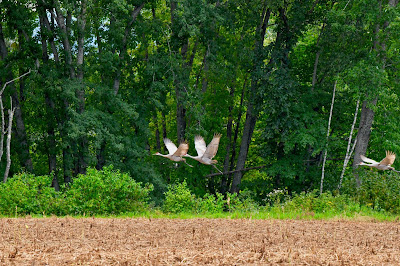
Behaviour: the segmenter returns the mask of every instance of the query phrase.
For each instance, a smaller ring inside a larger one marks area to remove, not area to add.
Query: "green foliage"
[[[137,182],[125,173],[121,173],[117,170],[113,170],[113,166],[109,166],[100,171],[89,167],[86,175],[79,175],[66,190],[65,194],[66,202],[65,201],[67,214],[83,215],[106,214],[118,214],[126,212],[134,212],[138,213],[142,212],[148,207],[147,203],[149,199],[149,194],[154,187],[150,184],[142,187],[141,183]]]
[[[41,214],[60,214],[59,209],[62,204],[62,196],[51,187],[52,180],[52,176],[35,176],[31,174],[21,173],[8,179],[6,183],[0,183],[0,214],[9,216],[18,215]]]
[[[119,198],[116,190],[120,184],[130,182],[121,174],[88,171],[88,175],[74,179],[88,167],[100,168],[110,165],[144,183],[151,183],[155,188],[147,190],[155,203],[161,207],[164,195],[168,197],[163,206],[169,212],[219,212],[223,208],[240,211],[256,209],[254,201],[276,206],[287,200],[289,194],[294,194],[293,202],[304,201],[305,207],[328,195],[296,194],[302,191],[311,191],[320,185],[322,153],[328,143],[328,159],[325,166],[324,190],[336,189],[357,100],[363,101],[378,98],[377,106],[369,106],[376,112],[367,153],[383,154],[383,149],[400,151],[399,96],[400,43],[399,4],[393,8],[388,1],[237,1],[144,1],[87,1],[86,13],[73,1],[60,1],[62,13],[73,17],[66,33],[55,27],[46,27],[47,14],[55,8],[53,1],[39,1],[33,8],[30,1],[0,1],[0,16],[2,20],[2,41],[7,49],[0,61],[0,84],[10,80],[31,69],[31,74],[7,87],[3,95],[5,110],[10,107],[9,96],[13,95],[13,105],[22,113],[15,115],[13,125],[11,174],[27,171],[31,161],[35,175],[44,175],[56,169],[60,184],[74,180],[61,195],[56,193],[51,207],[29,207],[26,212],[114,213],[126,210],[102,192],[110,190],[110,196]],[[163,152],[162,137],[166,136],[177,142],[177,103],[183,104],[185,137],[190,143],[190,153],[194,153],[193,137],[199,133],[209,142],[214,132],[223,133],[216,159],[221,163],[226,160],[233,170],[241,148],[247,111],[254,111],[254,133],[250,137],[246,166],[266,165],[262,170],[247,171],[240,186],[242,193],[229,196],[229,207],[218,191],[229,191],[229,187],[220,188],[220,177],[204,179],[211,169],[207,166],[187,167],[181,164],[177,167],[166,159],[149,155],[156,151]],[[367,176],[359,197],[360,201],[378,208],[397,212],[396,184],[390,180],[373,182]],[[334,81],[337,86],[329,139],[326,134]],[[85,36],[82,50],[78,49],[78,36]],[[83,53],[83,66],[77,65],[78,51]],[[186,187],[166,187],[185,180]],[[132,15],[143,2],[143,7],[134,19]],[[0,174],[5,170],[5,160],[0,162]],[[66,39],[71,42],[72,49],[67,51]],[[108,180],[106,174],[122,176]],[[88,195],[79,190],[80,186],[89,191]],[[263,22],[266,32],[260,39]]]
[[[20,174],[8,179],[6,183],[0,183],[0,214],[5,215],[25,215],[29,214],[84,215],[117,214],[121,214],[127,212],[140,213],[148,209],[149,194],[153,189],[153,184],[147,184],[144,188],[141,183],[134,180],[127,174],[114,170],[112,166],[109,166],[100,171],[89,167],[86,175],[80,175],[68,186],[64,186],[61,192],[57,192],[51,186],[53,177],[49,176],[36,176],[24,173]]]
[[[360,209],[360,205],[356,201],[352,199],[347,195],[334,195],[330,192],[326,192],[321,194],[316,190],[308,193],[303,192],[296,194],[289,200],[282,204],[285,211],[296,211],[319,213],[344,213],[348,212],[352,213]]]
[[[243,190],[240,195],[227,193],[226,197],[219,193],[215,196],[210,194],[206,194],[202,197],[197,197],[193,195],[187,185],[186,180],[174,185],[170,185],[168,190],[165,194],[166,196],[163,205],[163,211],[169,213],[205,213],[212,214],[221,213],[225,210],[232,212],[242,212],[255,211],[258,207],[257,203],[253,200],[252,196],[255,196],[248,190]]]
[[[267,173],[263,171],[250,171],[243,176],[240,187],[242,190],[252,191],[252,198],[259,204],[263,204],[264,200],[267,196],[273,189],[273,181],[271,177]],[[262,160],[259,160],[256,165],[259,164],[263,164]]]
[[[168,186],[168,190],[165,194],[165,199],[163,205],[163,211],[172,213],[193,212],[196,206],[195,196],[191,194],[191,191],[189,190],[186,180],[180,183]]]
[[[255,196],[253,192],[249,190],[245,189],[246,190],[241,191],[239,195],[235,193],[233,194],[227,193],[227,198],[229,199],[228,210],[232,212],[255,212],[258,210],[259,206],[255,200],[254,199]]]
[[[400,198],[399,194],[400,188],[400,177],[397,173],[391,172],[392,173],[384,172],[385,173],[374,171],[363,171],[360,175],[362,181],[361,186],[357,189],[354,183],[347,182],[345,188],[349,194],[351,194],[355,198],[363,205],[369,206],[376,210],[382,210],[393,213],[398,214],[400,213]]]
[[[289,200],[290,196],[288,195],[288,191],[285,189],[274,189],[274,190],[267,194],[265,199],[263,200],[270,206],[279,206],[287,200]]]
[[[201,198],[197,198],[196,203],[197,204],[196,209],[197,213],[211,214],[222,213],[224,210],[226,202],[223,195],[219,193],[218,192],[216,196],[210,194],[206,194]]]

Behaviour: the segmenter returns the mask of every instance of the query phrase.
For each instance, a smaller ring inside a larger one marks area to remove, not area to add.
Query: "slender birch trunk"
[[[4,136],[6,132],[5,131],[5,122],[4,109],[2,100],[2,96],[0,93],[0,105],[2,121],[1,127],[0,146],[0,162],[1,162],[3,154],[4,140]]]
[[[322,171],[320,189],[320,194],[322,194],[323,190],[323,186],[325,171],[325,167],[326,159],[327,155],[328,143],[330,132],[330,128],[332,116],[336,90],[337,81],[335,80],[332,98],[330,112],[328,123],[328,126],[326,138],[326,143],[323,161]]]
[[[12,124],[14,114],[15,110],[12,105],[12,100],[10,96],[10,103],[11,105],[9,110],[8,111],[9,115],[9,119],[7,132],[6,151],[7,160],[6,167],[4,174],[3,182],[5,183],[6,182],[8,177],[11,164],[11,154],[10,156],[11,151],[10,144],[11,144],[11,140]]]
[[[347,166],[353,152],[354,151],[357,140],[356,138],[352,146],[351,151],[350,148],[352,141],[352,137],[355,126],[356,121],[357,119],[359,107],[360,99],[357,100],[356,108],[353,121],[350,132],[349,137],[346,153],[342,171],[340,177],[340,181],[338,186],[338,190],[340,190],[342,183],[343,177]]]

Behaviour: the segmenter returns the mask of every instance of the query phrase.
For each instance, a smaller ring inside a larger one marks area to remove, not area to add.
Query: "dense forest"
[[[153,184],[156,197],[162,197],[168,185],[185,181],[195,194],[237,192],[246,189],[260,199],[275,189],[286,189],[289,193],[315,190],[338,191],[345,184],[360,185],[368,168],[357,167],[362,154],[379,161],[384,158],[386,149],[400,154],[400,103],[400,9],[397,0],[254,0],[250,1],[228,0],[80,0],[2,0],[0,4],[0,77],[2,121],[0,173],[4,180],[22,172],[53,176],[53,186],[57,190],[91,168],[101,169],[109,164],[141,182]],[[168,153],[162,139],[168,137],[176,144],[186,139],[189,144],[189,154],[195,155],[194,137],[201,134],[208,144],[216,133],[222,134],[216,159],[223,176],[214,168],[187,158],[192,167],[153,155],[157,152]]]

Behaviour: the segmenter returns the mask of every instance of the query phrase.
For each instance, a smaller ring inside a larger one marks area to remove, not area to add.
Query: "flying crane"
[[[396,157],[395,153],[394,153],[390,151],[386,151],[386,157],[379,162],[376,161],[368,158],[363,155],[360,155],[360,156],[362,160],[358,165],[365,166],[373,167],[378,169],[381,170],[392,170],[396,172],[400,172],[396,170],[395,169],[395,168],[391,166],[394,162]]]
[[[189,148],[189,144],[185,141],[182,141],[178,147],[169,139],[168,138],[164,138],[163,140],[166,147],[169,153],[165,155],[158,152],[152,155],[156,155],[164,157],[176,162],[182,161],[186,164],[191,167],[194,167],[187,163],[185,158],[182,156],[186,155]]]
[[[198,135],[194,138],[195,144],[195,148],[197,152],[197,156],[192,156],[188,154],[183,155],[184,157],[188,157],[198,161],[203,164],[207,165],[211,165],[222,174],[222,173],[215,165],[217,162],[217,160],[213,160],[213,158],[216,154],[218,150],[219,143],[221,136],[221,134],[215,134],[212,140],[207,147],[203,137]]]

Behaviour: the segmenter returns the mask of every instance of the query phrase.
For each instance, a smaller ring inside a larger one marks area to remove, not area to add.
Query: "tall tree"
[[[255,105],[257,102],[257,90],[260,85],[259,82],[260,78],[259,74],[262,68],[264,56],[263,58],[264,38],[271,13],[271,9],[267,5],[267,0],[263,4],[259,24],[256,29],[253,62],[251,82],[247,107],[246,118],[237,162],[236,166],[236,170],[242,170],[245,166],[245,164],[251,139],[257,119],[259,109]],[[232,184],[230,191],[233,192],[239,192],[239,187],[243,173],[239,171],[234,174]]]
[[[376,92],[367,96],[368,99],[363,101],[361,112],[359,127],[357,135],[357,142],[355,148],[353,164],[353,168],[356,168],[361,161],[360,155],[365,155],[367,150],[370,138],[371,130],[375,115],[374,106],[376,106],[378,99],[377,93]],[[383,14],[384,2],[380,0],[375,3],[377,12],[376,13],[375,21],[371,22],[374,27],[374,33],[372,47],[373,54],[377,55],[378,61],[378,69],[381,68],[384,72],[386,65],[387,58],[386,54],[388,35],[387,27],[389,26],[390,22],[389,20],[383,18]],[[398,0],[389,0],[388,3],[389,8],[393,8],[398,4]],[[357,172],[355,175],[357,185],[361,186],[361,180]],[[383,86],[382,82],[378,82],[379,87]],[[379,33],[383,30],[383,34]]]

